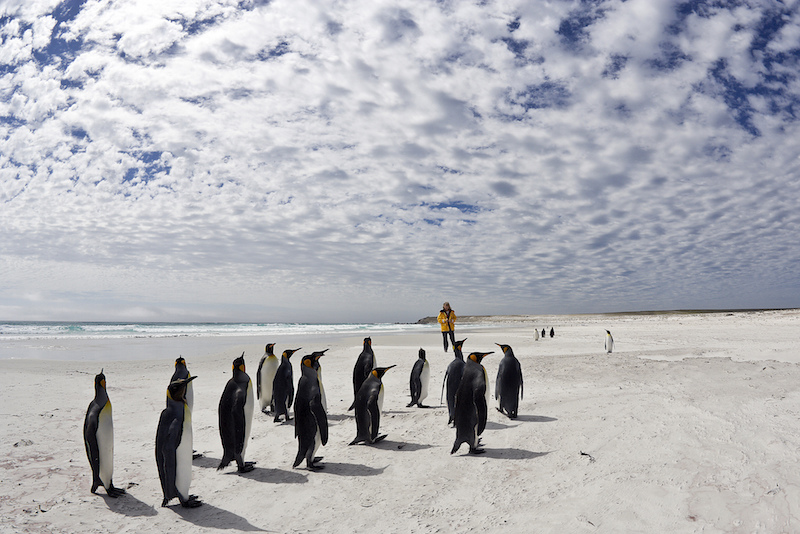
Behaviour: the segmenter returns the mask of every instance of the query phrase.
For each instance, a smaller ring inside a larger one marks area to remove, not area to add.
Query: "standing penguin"
[[[189,495],[191,479],[193,438],[191,412],[186,401],[185,393],[188,385],[196,376],[171,381],[167,389],[166,407],[161,413],[157,429],[155,445],[155,457],[164,498],[162,502],[162,507],[166,506],[171,499],[177,497],[182,506],[189,508],[199,507],[202,503],[196,495]]]
[[[454,351],[454,358],[447,367],[443,383],[443,393],[446,385],[448,411],[449,415],[448,424],[453,422],[455,406],[455,399],[457,390],[461,380],[465,364],[462,351],[463,344],[466,339],[458,341],[453,345]]]
[[[451,454],[455,453],[460,447],[462,443],[468,443],[471,455],[486,452],[479,448],[479,437],[485,429],[487,418],[487,403],[488,379],[486,371],[481,362],[484,357],[492,352],[484,353],[472,352],[466,362],[462,378],[456,396],[454,420],[457,433]]]
[[[321,351],[304,356],[301,361],[301,376],[299,380],[295,402],[295,436],[298,440],[298,452],[292,467],[297,467],[305,458],[307,469],[321,469],[325,466],[315,465],[323,458],[315,456],[320,445],[325,445],[328,440],[328,424],[326,412],[322,402],[322,397],[318,372],[318,361],[325,351]]]
[[[552,327],[551,326],[550,333],[550,337],[553,338],[555,334],[554,332],[554,328]]]
[[[109,496],[116,498],[126,493],[124,489],[114,487],[112,481],[113,467],[114,434],[111,404],[107,394],[105,376],[101,369],[101,373],[95,376],[95,397],[90,403],[87,410],[84,423],[84,442],[93,477],[91,492],[96,493],[97,488],[102,485]]]
[[[227,383],[220,400],[218,411],[220,435],[223,448],[223,456],[217,469],[221,469],[229,465],[232,460],[236,461],[238,472],[242,473],[254,470],[255,462],[245,462],[244,459],[249,439],[255,402],[252,381],[245,371],[244,353],[239,357],[235,359],[232,366],[233,376]]]
[[[614,345],[613,337],[612,336],[609,330],[606,330],[605,345],[605,349],[607,353],[612,353]]]
[[[541,333],[542,339],[546,338],[546,333],[544,328],[543,328]]]
[[[410,377],[410,383],[411,401],[406,407],[410,407],[415,404],[420,408],[428,408],[421,403],[428,396],[428,388],[430,380],[430,366],[426,358],[426,354],[424,349],[420,347],[417,359],[412,369]]]
[[[273,384],[275,375],[280,363],[277,357],[273,352],[275,343],[266,344],[265,352],[260,361],[257,373],[257,397],[260,404],[260,408],[263,413],[270,414],[274,410],[273,395]]]
[[[509,345],[496,344],[502,349],[504,356],[500,361],[496,380],[495,397],[498,401],[498,411],[503,412],[511,419],[516,419],[518,410],[519,399],[523,397],[523,380],[520,362],[515,356],[512,349]]]
[[[280,416],[283,415],[286,422],[292,419],[289,416],[289,409],[292,405],[294,397],[293,369],[290,361],[290,357],[301,348],[284,350],[282,354],[280,364],[276,372],[273,382],[274,422],[280,422]]]
[[[377,364],[371,345],[371,337],[366,337],[363,341],[363,348],[355,363],[353,373],[353,379],[354,401],[348,409],[349,411],[354,409],[358,392],[362,384],[368,377]]]
[[[384,388],[381,379],[386,372],[396,366],[392,365],[388,367],[379,367],[372,370],[369,377],[364,381],[356,396],[355,403],[355,417],[357,428],[357,435],[350,445],[365,442],[371,444],[377,443],[385,438],[386,434],[378,435],[381,413],[383,404]]]
[[[322,374],[322,368],[319,359],[329,349],[324,349],[326,350],[313,352],[311,355],[315,357],[313,363],[313,367],[316,372],[320,390],[321,400],[322,406],[327,414],[327,402],[326,395],[323,383]]]
[[[534,332],[535,336],[534,337],[535,341],[538,341],[539,339],[539,334],[538,329],[535,329]]]

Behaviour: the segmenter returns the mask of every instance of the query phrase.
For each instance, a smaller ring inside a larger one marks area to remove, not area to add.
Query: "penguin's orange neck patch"
[[[376,377],[378,377],[378,375],[377,370],[372,370],[371,374]]]

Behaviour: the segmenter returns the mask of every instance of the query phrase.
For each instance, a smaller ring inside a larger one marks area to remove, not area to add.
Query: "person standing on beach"
[[[456,320],[456,315],[450,306],[449,302],[444,302],[443,307],[438,316],[438,321],[441,326],[441,328],[443,339],[444,351],[448,352],[448,336],[452,345],[455,346],[454,329],[454,324]]]

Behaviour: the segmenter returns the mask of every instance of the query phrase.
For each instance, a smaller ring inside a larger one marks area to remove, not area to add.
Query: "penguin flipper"
[[[246,401],[246,392],[240,389],[235,396],[231,415],[233,419],[234,439],[234,455],[239,456],[244,449],[245,433],[246,425],[244,409]]]
[[[91,493],[96,493],[97,488],[103,484],[99,477],[99,447],[96,436],[98,424],[98,419],[97,415],[92,413],[95,405],[92,403],[87,411],[84,427],[84,441],[87,455],[92,472],[93,477]]]
[[[263,365],[267,357],[262,357],[260,361],[256,375],[257,375],[257,384],[256,391],[257,399],[261,399],[262,383],[262,378],[261,373]]]
[[[449,368],[445,373],[443,380],[442,386],[442,390],[440,396],[440,406],[442,403],[443,397],[444,395],[445,387],[447,380]]]
[[[328,440],[328,423],[327,416],[321,402],[321,397],[317,396],[311,400],[310,405],[311,412],[315,420],[316,426],[319,430],[320,434],[320,440],[322,445],[326,445]]]
[[[485,396],[483,392],[475,391],[474,400],[477,416],[477,434],[481,435],[485,428],[487,420],[488,411]]]
[[[175,482],[177,471],[177,463],[176,452],[181,440],[181,422],[177,420],[172,420],[168,426],[160,423],[156,439],[157,445],[156,455],[158,468],[164,499],[161,506],[166,506],[166,503],[174,497],[180,497]],[[169,415],[162,412],[162,422]]]
[[[368,405],[369,429],[369,437],[371,442],[375,442],[376,436],[377,438],[380,422],[380,411],[377,405],[377,394],[371,397]]]

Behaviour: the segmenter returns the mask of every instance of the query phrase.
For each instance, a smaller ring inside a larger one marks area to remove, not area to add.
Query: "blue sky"
[[[7,320],[107,320],[410,321],[436,313],[445,299],[461,314],[570,313],[660,309],[800,307],[800,1],[553,0],[547,1],[307,1],[3,0],[0,4],[0,318]]]

